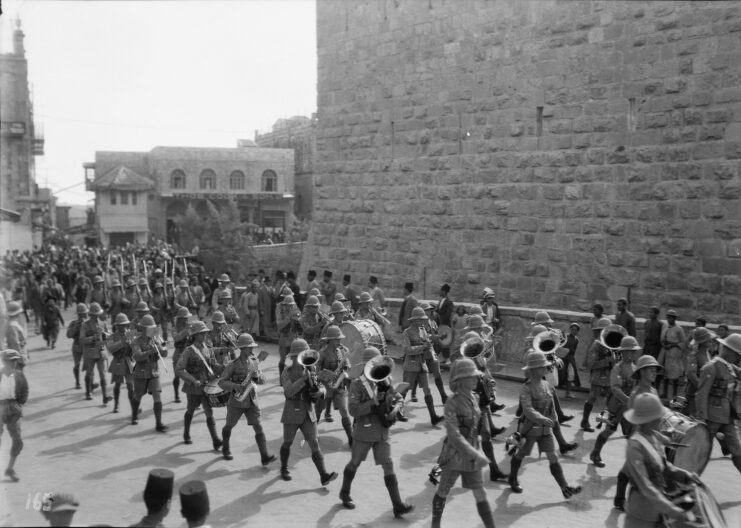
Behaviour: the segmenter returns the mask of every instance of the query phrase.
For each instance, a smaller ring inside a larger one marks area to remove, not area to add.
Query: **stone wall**
[[[642,316],[651,304],[678,308],[689,319],[702,312],[715,321],[741,322],[741,5],[734,2],[603,2],[540,0],[502,1],[466,0],[318,0],[318,119],[313,227],[301,269],[333,269],[336,274],[377,275],[389,295],[400,291],[404,281],[415,281],[422,297],[432,295],[443,281],[451,283],[455,297],[475,299],[484,286],[492,286],[503,304],[583,311],[595,300],[606,301],[609,311],[619,295],[631,297],[633,311]]]

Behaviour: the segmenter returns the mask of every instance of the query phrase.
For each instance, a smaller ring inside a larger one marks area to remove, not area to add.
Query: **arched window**
[[[230,190],[243,190],[245,186],[245,177],[243,171],[236,170],[231,173],[230,178]]]
[[[170,185],[172,189],[186,189],[186,177],[182,170],[174,170],[171,174],[170,181]]]
[[[209,189],[213,190],[216,189],[216,175],[212,169],[206,169],[201,172],[199,181],[200,183],[200,189],[208,190]]]
[[[262,192],[277,192],[277,177],[276,173],[272,170],[267,170],[262,173]]]

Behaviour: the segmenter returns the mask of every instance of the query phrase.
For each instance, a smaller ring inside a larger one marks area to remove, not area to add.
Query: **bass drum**
[[[203,390],[205,395],[212,407],[225,407],[231,395],[219,387],[216,380],[207,383]]]
[[[674,499],[675,504],[682,505],[682,504],[691,505],[691,509],[687,510],[694,514],[695,520],[690,522],[664,518],[664,525],[668,528],[728,528],[728,527],[719,505],[709,489],[703,485],[693,484],[691,488],[685,493]]]
[[[666,437],[670,438],[671,443],[681,445],[669,445],[666,449],[667,459],[676,466],[691,472],[702,474],[710,458],[712,447],[712,435],[706,426],[690,417],[676,412],[669,412],[661,419],[660,430]]]
[[[381,327],[373,321],[369,320],[356,320],[354,321],[346,321],[341,324],[340,328],[345,337],[342,344],[348,348],[349,352],[349,360],[351,365],[359,365],[362,361],[362,354],[364,349],[369,346],[375,346],[384,356],[387,352],[386,343]]]

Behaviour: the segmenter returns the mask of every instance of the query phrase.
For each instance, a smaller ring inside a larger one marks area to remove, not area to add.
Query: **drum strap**
[[[191,348],[192,348],[203,363],[209,373],[210,376],[213,376],[214,374],[212,370],[203,356],[199,349],[195,346],[191,346]]]
[[[640,432],[637,431],[629,437],[639,442],[653,459],[655,462],[657,464],[663,468],[665,465],[664,459],[650,440]]]

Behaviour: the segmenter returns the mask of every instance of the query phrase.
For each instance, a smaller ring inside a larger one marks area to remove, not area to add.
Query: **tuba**
[[[471,337],[463,341],[460,347],[460,352],[461,356],[471,359],[477,359],[485,353],[486,349],[486,343],[483,338],[476,336],[478,337]]]
[[[566,336],[560,330],[554,329],[546,331],[534,336],[532,345],[533,349],[544,354],[554,354],[558,349],[563,347],[566,343]]]
[[[367,379],[376,383],[388,383],[388,379],[391,375],[393,368],[393,359],[388,356],[384,356],[382,355],[372,359],[366,363],[363,374]]]
[[[614,356],[616,361],[620,359],[618,352],[622,338],[628,335],[627,330],[620,325],[612,324],[603,329],[600,334],[599,341],[601,345],[609,350]]]
[[[391,387],[391,375],[394,364],[393,359],[388,356],[381,355],[373,358],[367,362],[364,368],[364,376],[370,381],[376,383],[378,403],[377,413],[383,426],[388,428],[396,422],[403,413],[404,398]]]

